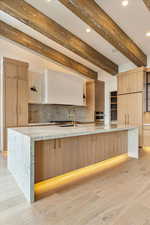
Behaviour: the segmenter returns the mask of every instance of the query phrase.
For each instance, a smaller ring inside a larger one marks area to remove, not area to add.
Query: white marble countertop
[[[52,126],[48,126],[24,127],[14,128],[10,128],[7,130],[18,132],[23,135],[31,137],[34,140],[41,140],[54,139],[67,137],[85,135],[92,134],[109,132],[113,132],[125,130],[129,130],[137,128],[137,127],[126,126],[122,125],[123,126],[116,125],[115,127],[113,126],[101,126],[93,124],[89,124],[85,125],[86,124],[82,125],[78,125],[75,127],[68,127]]]

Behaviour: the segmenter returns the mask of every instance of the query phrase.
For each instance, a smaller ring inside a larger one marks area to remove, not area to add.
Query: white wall
[[[119,72],[123,72],[136,68],[137,66],[132,63],[126,63],[128,64],[123,64],[119,66]]]
[[[37,53],[33,52],[33,51],[23,47],[5,39],[0,38],[0,57],[3,57],[1,56],[12,58],[17,60],[21,60],[29,63],[29,70],[33,72],[37,72],[42,73],[44,72],[45,68],[63,72],[70,74],[73,74],[78,76],[78,74],[70,69],[58,64],[58,63],[55,62],[55,64],[52,60],[45,58],[47,57],[42,56]]]

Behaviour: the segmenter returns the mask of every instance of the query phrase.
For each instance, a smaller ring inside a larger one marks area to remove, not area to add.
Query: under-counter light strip
[[[75,170],[59,176],[49,179],[46,180],[35,184],[34,188],[35,194],[35,196],[41,195],[44,193],[53,192],[57,190],[57,189],[66,186],[64,185],[69,185],[74,183],[85,178],[87,178],[93,175],[97,175],[99,173],[116,166],[128,160],[128,156],[127,154],[123,154],[116,157],[111,158],[101,162],[91,165],[90,166]]]
[[[143,151],[148,152],[150,152],[150,146],[144,146],[143,149]]]

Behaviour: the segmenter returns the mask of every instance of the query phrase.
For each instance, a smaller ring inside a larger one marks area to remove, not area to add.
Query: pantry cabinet
[[[133,94],[119,95],[118,98],[118,122],[119,124],[128,126],[129,125],[137,127],[139,127],[139,132],[140,146],[142,146],[143,140],[143,111],[144,113],[143,106],[143,93],[131,93]]]
[[[89,121],[95,121],[96,119],[96,113],[98,113],[98,117],[101,112],[104,116],[105,108],[105,83],[102,81],[97,80],[95,81],[87,81],[86,88],[86,97],[87,111],[87,116]]]
[[[142,68],[136,68],[136,69],[121,73],[117,76],[118,84],[118,97],[117,95],[118,103],[118,110],[117,114],[118,120],[118,124],[122,125],[139,127],[139,146],[143,146],[143,127],[144,107],[144,86],[145,72],[144,67],[140,67]]]
[[[1,119],[2,117],[1,125],[2,133],[1,131],[2,148],[3,150],[7,150],[7,128],[14,127],[22,126],[26,126],[28,123],[28,63],[22,62],[20,61],[7,58],[2,58],[1,61],[2,70],[1,79],[2,83],[1,84],[2,106],[1,111]]]

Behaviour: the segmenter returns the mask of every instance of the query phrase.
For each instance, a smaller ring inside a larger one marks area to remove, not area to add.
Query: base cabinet
[[[127,147],[128,140],[128,136],[127,131],[120,131],[118,132],[107,133],[101,134],[87,135],[83,136],[73,137],[59,139],[44,141],[37,141],[35,145],[35,183],[72,171],[81,168],[85,167],[104,160],[127,152],[128,146]]]

